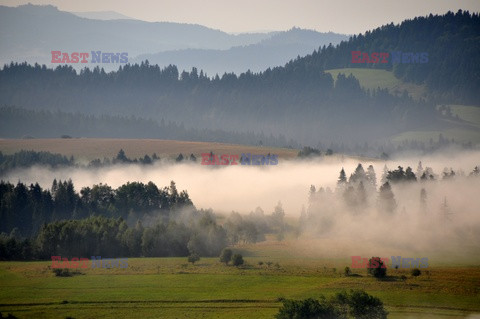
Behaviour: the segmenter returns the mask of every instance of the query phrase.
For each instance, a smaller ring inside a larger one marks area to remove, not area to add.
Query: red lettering
[[[358,262],[362,260],[361,256],[351,256],[352,262],[352,267],[350,268],[355,269],[363,268],[362,267],[362,265]]]
[[[202,160],[201,165],[211,165],[210,158],[210,154],[208,153],[202,153],[201,156],[202,156]]]
[[[51,51],[52,57],[51,63],[61,63],[61,59],[60,61],[59,57],[61,55],[61,51]]]
[[[79,61],[79,54],[78,52],[74,52],[73,54],[72,52],[72,63],[78,63]]]
[[[73,257],[70,263],[70,268],[78,268],[79,264],[79,259],[77,257]]]
[[[52,262],[52,268],[59,268],[61,267],[59,262],[57,262],[61,260],[61,256],[51,256]]]
[[[383,263],[381,268],[387,268],[386,266],[389,261],[389,258],[381,258],[381,260]]]
[[[89,57],[89,53],[85,52],[79,54],[80,56],[81,59],[82,57],[81,63],[85,63],[89,62],[85,59]]]
[[[228,161],[229,155],[223,154],[225,155],[221,155],[221,163],[219,164],[224,165],[228,165],[229,163],[229,159]]]
[[[378,268],[379,266],[379,258],[375,257],[373,258],[372,258],[368,266],[370,268]]]
[[[69,54],[67,53],[62,53],[62,61],[60,62],[65,63],[70,63]]]
[[[80,258],[80,268],[88,268],[88,264],[87,264],[89,260],[88,258]]]
[[[70,268],[70,267],[69,263],[68,258],[62,258],[62,266],[60,267],[65,268]]]
[[[239,155],[230,155],[230,164],[233,165],[237,165],[239,164],[235,161],[239,159]]]
[[[366,63],[364,62],[370,63],[369,60],[370,62],[369,58],[369,54],[365,52],[361,55],[363,55],[361,62],[362,63]]]
[[[380,54],[380,58],[382,59],[380,63],[388,63],[388,62],[387,58],[389,57],[389,53],[385,53],[383,52],[381,53]]]
[[[351,63],[361,63],[361,62],[359,58],[361,54],[361,51],[353,51],[351,52],[352,56],[352,60]]]
[[[378,58],[379,53],[378,52],[374,52],[373,54],[372,52],[372,63],[378,63],[379,61],[379,56]]]

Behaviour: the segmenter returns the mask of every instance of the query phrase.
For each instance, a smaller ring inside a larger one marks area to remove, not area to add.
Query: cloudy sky
[[[77,12],[90,11],[114,11],[138,19],[149,21],[166,21],[199,24],[229,32],[240,32],[274,30],[287,30],[294,26],[316,30],[324,32],[330,31],[349,34],[361,33],[365,31],[390,22],[398,23],[405,19],[429,14],[444,13],[450,10],[455,12],[459,9],[468,10],[472,12],[480,12],[480,0],[357,0],[353,1],[299,0],[161,0],[142,0],[132,1],[110,0],[29,0],[25,1],[17,0],[0,0],[0,5],[15,6],[28,3],[37,4],[50,4],[56,6],[61,10]]]

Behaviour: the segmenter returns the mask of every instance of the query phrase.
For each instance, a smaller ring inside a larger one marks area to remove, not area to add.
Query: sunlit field
[[[220,263],[218,258],[203,258],[193,265],[187,262],[187,258],[139,258],[129,259],[127,269],[80,269],[81,274],[71,277],[55,277],[50,268],[52,262],[0,262],[1,291],[0,296],[0,311],[5,314],[9,312],[20,318],[116,318],[120,317],[147,318],[272,318],[285,298],[298,299],[331,295],[342,290],[362,289],[382,300],[390,314],[388,318],[464,318],[469,314],[480,313],[480,268],[477,261],[469,261],[455,266],[437,265],[433,263],[417,277],[411,276],[409,269],[387,269],[387,279],[379,280],[367,275],[366,269],[352,269],[352,275],[344,276],[344,266],[350,266],[349,257],[338,258],[320,257],[322,252],[300,251],[295,248],[304,243],[300,240],[290,239],[283,242],[272,240],[263,243],[239,246],[232,249],[244,253],[246,264],[239,267]]]

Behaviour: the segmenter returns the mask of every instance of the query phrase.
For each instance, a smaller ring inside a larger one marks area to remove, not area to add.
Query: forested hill
[[[101,115],[105,114],[148,118],[155,121],[167,120],[182,123],[188,128],[210,129],[283,135],[304,144],[355,142],[373,142],[406,131],[456,128],[463,124],[454,119],[442,120],[435,108],[435,103],[449,101],[468,101],[477,103],[479,97],[480,55],[478,36],[479,15],[459,12],[407,21],[397,26],[389,25],[353,38],[335,47],[325,47],[309,56],[292,61],[284,66],[257,73],[227,74],[210,78],[195,68],[188,72],[179,72],[175,65],[162,68],[145,62],[133,65],[127,64],[115,72],[107,73],[99,68],[85,69],[78,73],[70,66],[60,66],[53,70],[41,65],[14,64],[6,65],[0,72],[0,104],[40,110],[45,109]],[[351,53],[354,49],[370,53],[396,50],[407,52],[429,52],[429,63],[399,64],[393,66],[393,71],[406,79],[426,83],[433,90],[435,98],[427,101],[414,101],[406,94],[394,97],[385,90],[364,91],[355,77],[341,74],[335,79],[323,70],[345,66],[377,67],[392,68],[391,64],[351,64]]]
[[[369,68],[378,68],[392,70],[396,77],[406,81],[418,83],[425,83],[430,90],[431,96],[442,102],[471,103],[477,104],[480,99],[480,18],[478,13],[471,14],[467,11],[460,11],[456,13],[449,12],[444,15],[432,15],[406,20],[399,25],[389,24],[368,32],[351,37],[349,41],[345,41],[336,46],[322,47],[311,55],[296,60],[289,63],[289,67],[296,68],[311,68],[319,70],[324,70],[348,67]],[[374,52],[386,52],[390,53],[389,63],[352,63],[352,51],[366,52],[370,55]],[[416,53],[424,52],[428,53],[428,63],[393,63],[391,53],[397,51]]]
[[[40,110],[47,109],[98,115],[103,114],[143,117],[158,121],[162,119],[183,123],[185,127],[243,132],[254,132],[277,136],[282,134],[303,144],[312,144],[355,140],[363,142],[422,127],[435,127],[439,125],[437,113],[433,105],[414,101],[407,96],[394,97],[385,90],[364,92],[355,78],[340,75],[335,83],[331,75],[308,67],[289,66],[266,71],[260,74],[244,73],[239,76],[228,74],[210,79],[196,70],[179,74],[177,68],[172,66],[163,69],[143,63],[139,65],[127,65],[117,72],[106,73],[99,69],[82,71],[79,75],[71,66],[58,67],[54,70],[45,67],[13,64],[5,67],[0,73],[0,104]]]

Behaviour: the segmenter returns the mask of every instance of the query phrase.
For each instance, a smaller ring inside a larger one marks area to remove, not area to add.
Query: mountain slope
[[[302,59],[292,62],[292,67],[299,66],[323,70],[342,68],[375,68],[392,70],[397,78],[409,82],[426,85],[431,99],[445,103],[452,103],[477,104],[480,99],[480,17],[478,13],[469,14],[460,10],[456,13],[449,12],[443,15],[432,15],[406,20],[398,25],[389,24],[353,37],[335,47],[326,47]],[[428,55],[428,63],[393,63],[391,56],[386,63],[352,63],[352,51],[360,51],[370,55],[374,52],[382,52],[390,54],[395,51],[416,53],[425,51]]]
[[[98,68],[77,73],[69,65],[52,70],[45,67],[22,64],[11,64],[0,70],[0,104],[40,110],[45,109],[101,115],[106,114],[129,116],[133,115],[159,121],[163,118],[193,128],[243,132],[262,132],[278,136],[282,134],[303,144],[315,145],[319,143],[375,143],[407,131],[433,131],[462,128],[469,123],[456,118],[449,112],[439,112],[436,107],[437,102],[434,98],[415,100],[405,94],[393,95],[386,89],[364,90],[356,77],[340,74],[334,79],[331,74],[323,72],[328,65],[341,64],[345,51],[348,58],[352,43],[376,43],[370,32],[363,36],[356,37],[335,47],[325,47],[305,57],[295,59],[284,66],[266,70],[259,73],[225,74],[221,77],[207,78],[205,74],[196,68],[189,72],[180,72],[174,65],[163,68],[147,63],[124,66],[116,72],[106,73]],[[455,60],[463,65],[442,65],[436,57],[426,69],[412,64],[413,69],[419,67],[417,76],[430,77],[434,67],[446,73],[445,77],[457,84],[450,88],[451,96],[462,95],[465,90],[472,92],[469,86],[463,83],[470,77],[478,77],[475,66],[467,70],[463,67],[472,61],[462,61],[463,53],[455,49],[452,56],[448,56],[445,61]],[[457,17],[459,24],[454,27],[463,31],[430,39],[434,44],[449,40],[450,35],[461,38],[451,40],[460,45],[470,40],[472,24],[479,17],[461,13]],[[425,18],[431,30],[444,30],[452,20],[451,13],[445,15]],[[398,26],[398,32],[411,40],[402,39],[401,43],[409,43],[413,48],[417,33],[407,21]],[[391,41],[385,40],[391,27],[384,27],[375,32],[379,43]],[[369,37],[369,41],[354,40]],[[478,82],[471,82],[470,86],[478,86]]]
[[[157,64],[160,66],[166,66],[170,64],[174,64],[181,70],[190,70],[194,67],[201,69],[209,75],[222,74],[226,72],[232,72],[239,74],[248,70],[255,72],[260,72],[270,67],[281,66],[297,56],[303,56],[309,54],[321,46],[331,44],[336,45],[342,41],[347,40],[349,36],[332,33],[321,33],[314,31],[295,28],[288,31],[276,33],[272,37],[265,39],[258,43],[245,46],[239,46],[231,48],[227,50],[215,50],[193,49],[170,51],[162,52],[154,54],[148,54],[140,55],[131,61],[141,63],[139,62],[147,60],[152,64]]]
[[[93,50],[99,50],[105,52],[127,52],[130,58],[143,53],[190,48],[215,49],[227,49],[233,46],[253,44],[267,38],[269,34],[247,34],[233,35],[217,30],[198,25],[184,24],[165,22],[147,22],[136,20],[112,20],[106,21],[86,19],[67,12],[63,12],[52,6],[37,6],[29,4],[17,7],[0,6],[0,63],[9,63],[10,61],[47,63],[51,62],[51,50],[59,50],[66,52],[89,52]]]
[[[127,19],[134,19],[132,18],[114,11],[92,11],[88,12],[70,12],[82,18],[92,19],[99,20],[106,20]]]

